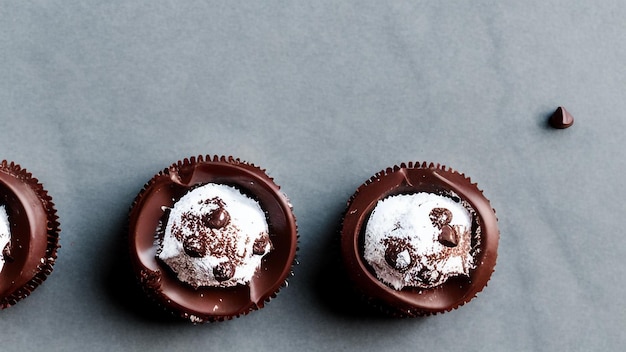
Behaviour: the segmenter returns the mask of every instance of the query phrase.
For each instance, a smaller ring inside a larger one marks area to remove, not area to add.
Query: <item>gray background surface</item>
[[[0,347],[1,351],[222,350],[344,350],[348,351],[415,350],[477,351],[490,350],[620,350],[626,342],[624,199],[626,104],[626,3],[621,1],[539,1],[266,1],[255,3],[200,1],[0,1],[0,158],[18,162],[40,179],[55,200],[61,223],[61,249],[53,274],[31,296],[0,313]],[[134,288],[125,259],[124,233],[130,204],[145,182],[175,160],[200,154],[232,155],[265,167],[292,200],[300,231],[299,262],[292,280],[264,309],[230,322],[197,326],[162,318]],[[362,314],[345,294],[335,293],[333,239],[346,201],[356,187],[380,169],[411,160],[440,162],[468,174],[481,187],[498,212],[501,235],[498,263],[488,287],[475,300],[453,312],[423,319],[393,320]],[[545,127],[548,115],[561,104],[577,119],[572,129],[556,130]]]

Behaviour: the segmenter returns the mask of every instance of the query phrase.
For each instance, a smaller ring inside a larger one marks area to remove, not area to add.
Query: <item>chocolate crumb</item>
[[[260,237],[256,239],[253,245],[253,254],[256,255],[264,255],[266,252],[266,248],[269,243],[270,247],[270,250],[274,248],[267,233],[262,233]]]
[[[191,257],[203,257],[209,253],[209,247],[208,242],[204,237],[199,234],[195,235],[186,237],[183,242],[183,246],[186,253]]]
[[[569,127],[573,125],[574,121],[573,117],[565,108],[560,106],[556,110],[551,116],[548,121],[550,126],[557,129],[564,129]]]
[[[435,227],[442,228],[450,223],[453,217],[452,213],[449,209],[443,208],[433,208],[429,214],[431,222]]]
[[[11,247],[10,243],[7,243],[3,249],[2,252],[3,257],[4,257],[7,262],[13,262],[14,260],[14,259],[11,254]]]
[[[140,271],[139,276],[139,280],[145,285],[153,289],[157,289],[160,287],[161,277],[160,272],[158,271],[154,271],[146,269]]]

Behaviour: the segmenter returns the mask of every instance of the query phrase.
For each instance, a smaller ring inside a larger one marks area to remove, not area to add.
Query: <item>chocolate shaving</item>
[[[262,233],[258,239],[256,239],[253,245],[253,254],[256,255],[263,255],[266,253],[266,249],[269,243],[270,249],[269,247],[270,252],[273,248],[273,246],[267,233]]]
[[[186,253],[191,257],[195,257],[197,258],[206,256],[209,252],[209,243],[206,232],[202,232],[200,233],[196,233],[193,235],[185,237],[183,241],[183,247]]]
[[[451,222],[453,216],[451,210],[444,208],[433,208],[430,213],[429,216],[432,223],[434,227],[442,228],[447,225]]]
[[[2,254],[6,262],[13,262],[14,260],[14,259],[11,254],[11,244],[9,243],[7,243],[3,249],[2,252]]]

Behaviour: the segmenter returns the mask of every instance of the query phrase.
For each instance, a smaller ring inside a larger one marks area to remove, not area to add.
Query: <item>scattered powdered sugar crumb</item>
[[[201,318],[194,315],[189,315],[189,317],[188,317],[191,322],[196,323],[201,323],[204,321]]]

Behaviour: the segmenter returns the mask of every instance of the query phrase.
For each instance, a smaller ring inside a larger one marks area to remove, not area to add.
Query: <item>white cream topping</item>
[[[472,216],[464,204],[442,195],[421,192],[412,194],[391,196],[378,202],[367,223],[364,240],[364,258],[374,270],[377,277],[383,282],[397,290],[407,287],[432,288],[443,283],[450,277],[457,275],[469,275],[469,270],[475,266],[471,251],[471,232]],[[456,232],[456,244],[445,244],[440,241],[443,226]],[[442,209],[447,209],[446,215],[435,216],[439,221],[433,219],[433,214]]]
[[[0,206],[0,272],[4,266],[5,260],[4,256],[2,252],[6,245],[10,243],[11,239],[10,224],[9,220],[8,215],[4,206]]]
[[[261,264],[261,260],[272,248],[268,233],[268,227],[265,215],[258,202],[243,194],[238,189],[226,185],[210,183],[191,190],[175,203],[169,215],[157,256],[167,264],[177,275],[180,280],[196,287],[203,286],[228,287],[249,282]],[[190,252],[187,241],[205,242],[204,250],[195,253]],[[207,219],[221,211],[220,216],[214,216],[218,222],[228,218],[227,223],[217,226],[209,224]],[[254,253],[255,241],[261,244],[261,250]],[[230,268],[230,273],[220,274],[225,268]]]

